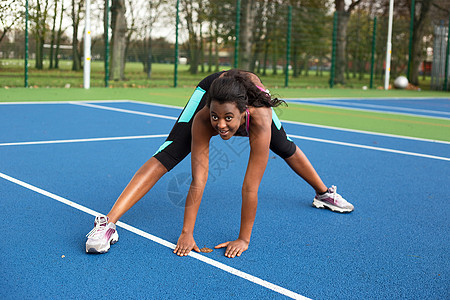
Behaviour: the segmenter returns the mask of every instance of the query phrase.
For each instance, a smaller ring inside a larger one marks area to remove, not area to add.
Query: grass
[[[345,86],[336,86],[332,89],[329,89],[329,73],[324,72],[322,76],[316,76],[315,71],[310,71],[309,76],[303,75],[295,78],[291,75],[289,78],[289,88],[284,88],[285,84],[285,77],[281,70],[275,76],[270,69],[266,76],[260,75],[261,79],[267,87],[273,90],[281,89],[288,91],[292,89],[315,90],[323,89],[333,91],[346,90],[354,90],[361,92],[363,86],[369,86],[370,79],[368,73],[361,80],[352,76],[349,77]],[[141,63],[135,63],[127,62],[125,71],[126,81],[109,81],[109,86],[114,88],[123,87],[143,88],[156,87],[174,87],[174,66],[170,64],[153,64],[152,69],[152,79],[147,79]],[[63,87],[67,86],[79,88],[83,86],[83,71],[71,71],[72,64],[71,61],[60,61],[60,69],[48,70],[48,61],[44,61],[44,70],[38,70],[32,67],[33,61],[30,60],[28,84],[33,87]],[[15,59],[0,60],[0,87],[24,87],[24,61]],[[194,87],[203,77],[215,71],[209,72],[207,66],[205,73],[200,72],[194,75],[189,73],[187,65],[179,65],[178,70],[178,87]],[[91,65],[91,87],[103,87],[105,86],[103,61],[93,61]],[[384,92],[382,89],[383,83],[381,79],[376,79],[374,83],[375,90],[366,90],[367,94],[371,94],[372,91],[379,89]],[[430,80],[431,79],[427,78],[421,81],[421,89],[425,91],[429,90]]]
[[[151,80],[147,80],[140,64],[128,62],[126,72],[128,80],[121,82],[110,82],[110,88],[104,88],[103,65],[99,62],[92,63],[91,83],[92,89],[82,89],[82,72],[70,71],[71,63],[66,61],[61,62],[61,70],[40,70],[30,69],[29,88],[23,88],[23,62],[16,60],[2,61],[0,68],[0,102],[41,101],[117,100],[133,100],[181,106],[185,105],[191,94],[194,87],[206,74],[190,75],[186,65],[179,66],[179,79],[177,88],[173,88],[173,65],[154,64],[153,69],[153,75]],[[289,107],[276,109],[281,119],[323,125],[393,134],[438,140],[450,141],[450,121],[440,119],[357,111],[346,109],[330,108],[307,105],[290,104]],[[271,91],[275,95],[281,98],[373,98],[396,97],[403,98],[426,97],[436,98],[441,97],[449,99],[450,93],[425,90],[419,91],[403,90],[361,89],[365,82],[352,83],[355,88],[336,87],[332,89],[327,87],[327,78],[318,78],[314,75],[291,79],[290,88],[284,88],[284,75],[262,77],[263,82]],[[64,88],[67,84],[71,88]]]
[[[353,129],[400,135],[437,140],[450,141],[450,120],[437,119],[371,112],[356,111],[349,109],[342,109],[305,105],[289,104],[288,107],[277,108],[277,112],[280,118],[286,120]],[[0,102],[41,101],[64,101],[95,100],[133,100],[180,106],[184,106],[192,93],[193,89],[189,88],[128,88],[92,88],[88,90],[77,88],[34,88],[30,89],[20,88],[0,89]]]

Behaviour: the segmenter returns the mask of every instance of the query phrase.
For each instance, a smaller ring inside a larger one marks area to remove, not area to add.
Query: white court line
[[[54,144],[66,143],[89,142],[105,141],[128,140],[136,139],[159,138],[163,138],[168,136],[168,134],[161,134],[157,135],[128,136],[121,137],[99,138],[82,139],[62,140],[39,141],[21,142],[4,143],[0,143],[0,147],[3,146],[12,146],[31,145]],[[437,156],[418,153],[404,151],[392,149],[377,147],[363,145],[322,139],[295,135],[289,135],[287,136],[294,138],[339,145],[373,150],[394,153],[407,155],[428,158],[442,160],[446,161],[450,161],[450,158]]]
[[[402,154],[412,156],[435,159],[439,160],[450,161],[450,158],[438,156],[424,154],[405,151],[390,149],[386,148],[369,146],[357,144],[327,140],[317,138],[305,137],[306,136],[291,135],[290,134],[287,136],[294,138],[326,143],[353,147],[373,150],[393,153]]]
[[[338,145],[373,150],[394,153],[412,156],[435,159],[439,160],[450,161],[450,158],[432,155],[398,150],[393,149],[369,146],[358,144],[342,142],[330,140],[288,134],[288,136],[295,138]],[[135,139],[140,139],[160,137],[167,137],[167,134],[151,135],[137,136],[119,137],[101,138],[83,139],[65,140],[43,141],[24,142],[4,143],[0,144],[0,146],[32,145],[41,144],[50,144],[63,143],[80,142],[103,141]],[[111,110],[128,113],[142,113],[119,109],[113,109]],[[79,105],[93,106],[100,109],[108,109],[110,108],[94,105],[90,105],[83,103]],[[315,126],[306,123],[302,124],[298,122],[285,121],[283,122],[290,123],[311,126]],[[450,144],[449,142],[417,139],[419,140],[430,142],[438,142],[446,144]],[[148,114],[153,117],[159,115]],[[327,126],[321,126],[319,127],[330,128]],[[393,137],[399,137],[398,135]]]
[[[349,132],[359,133],[363,134],[387,137],[398,138],[402,139],[413,140],[436,143],[450,144],[450,142],[438,140],[434,140],[422,138],[411,137],[392,134],[380,133],[354,129],[349,129],[330,126],[307,123],[285,120],[281,119],[281,123],[286,123],[328,129]],[[81,101],[77,103],[72,101],[56,102],[21,102],[23,103],[16,102],[4,103],[7,104],[37,104],[41,103],[45,104],[60,103],[66,103],[82,105],[87,106],[93,106],[83,102],[107,102],[111,103],[118,102],[128,102],[141,104],[155,106],[175,108],[179,109],[183,109],[183,107],[160,104],[150,102],[146,102],[134,100],[90,100],[88,101]],[[95,108],[117,111],[127,113],[160,117],[172,119],[173,117],[161,115],[157,115],[144,113],[137,111],[117,109],[113,109],[108,107],[102,106],[95,106]],[[364,100],[367,98],[353,98],[359,100]],[[325,100],[335,98],[326,98]],[[389,98],[387,99],[397,99],[397,98]],[[339,98],[334,99],[339,101]],[[399,100],[404,98],[398,98]],[[427,97],[422,99],[428,99]]]
[[[433,140],[429,139],[412,137],[396,135],[395,134],[379,133],[360,130],[354,129],[348,129],[330,126],[313,124],[300,122],[295,121],[281,120],[282,123],[288,123],[290,124],[306,126],[319,128],[328,129],[347,132],[358,133],[369,135],[373,135],[377,136],[388,137],[403,139],[417,141],[446,144],[450,145],[450,142],[438,140]]]
[[[72,100],[70,101],[34,101],[36,102],[31,101],[13,102],[0,102],[0,105],[9,105],[22,104],[20,105],[27,104],[72,104],[72,102],[80,101],[81,102],[86,102],[105,103],[113,103],[118,102],[116,103],[127,102],[131,102],[128,100]]]
[[[422,138],[411,137],[392,134],[372,132],[368,131],[353,129],[349,129],[330,126],[306,123],[296,121],[292,121],[280,119],[281,123],[286,123],[305,126],[321,128],[340,131],[356,133],[371,135],[379,136],[396,138],[419,141],[437,143],[450,144],[450,142],[438,140],[434,140]],[[148,102],[144,102],[133,100],[128,100],[129,102],[147,105],[156,106],[168,107],[173,108],[183,109],[183,107],[166,105],[159,104]]]
[[[108,141],[123,140],[138,139],[157,138],[162,137],[166,137],[169,135],[167,134],[160,134],[158,135],[152,135],[130,136],[119,137],[97,138],[77,139],[59,140],[41,141],[19,142],[4,143],[0,143],[0,146],[9,146],[30,145],[51,144],[68,143],[87,142]]]
[[[450,112],[421,109],[417,109],[401,107],[391,106],[382,105],[366,104],[362,104],[358,103],[357,105],[359,106],[373,108],[379,108],[392,109],[406,111],[414,112],[429,113],[439,114],[450,115]],[[342,104],[350,106],[355,105],[354,103],[344,102],[346,101],[340,101],[339,104]]]
[[[415,113],[410,113],[391,111],[387,111],[379,109],[372,109],[366,108],[368,109],[353,107],[335,105],[327,103],[299,101],[293,101],[286,101],[289,103],[301,105],[302,104],[313,106],[325,107],[341,109],[346,110],[351,110],[367,112],[374,112],[387,114],[402,115],[417,117],[426,118],[436,119],[449,120],[449,118],[447,117],[434,116],[430,115]],[[444,112],[429,111],[438,114],[447,114]],[[416,110],[418,111],[427,112],[424,110]],[[360,106],[364,106],[364,104],[357,104]],[[367,103],[366,106],[370,106]],[[395,108],[399,110],[401,108]],[[381,107],[380,105],[376,107]],[[342,102],[340,103],[347,104]],[[353,105],[355,104],[350,104]],[[412,110],[414,109],[409,109]]]
[[[68,102],[71,104],[89,107],[107,110],[132,114],[148,116],[173,120],[177,120],[179,118],[175,117],[162,115],[149,113],[142,112],[130,110],[115,108],[103,106],[96,105],[82,102]]]
[[[294,292],[244,272],[199,254],[191,251],[189,256],[229,273],[254,283],[288,297],[295,299],[310,299],[306,297]],[[74,208],[96,217],[99,213],[93,210],[57,195],[44,190],[0,172],[0,177],[6,180],[33,191],[53,199]],[[134,227],[120,221],[117,221],[116,225],[152,241],[171,249],[175,249],[175,245],[165,240]]]

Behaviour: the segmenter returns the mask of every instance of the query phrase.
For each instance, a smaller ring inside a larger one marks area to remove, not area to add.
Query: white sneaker
[[[333,211],[336,211],[342,213],[346,213],[350,212],[354,210],[354,206],[345,200],[342,196],[338,194],[336,186],[331,186],[325,194],[321,195],[316,194],[316,195],[313,201],[313,205],[317,208],[327,208]]]
[[[106,253],[110,248],[110,246],[118,241],[118,235],[115,224],[109,221],[108,216],[100,215],[95,218],[94,227],[86,236],[88,239],[86,242],[86,253]]]

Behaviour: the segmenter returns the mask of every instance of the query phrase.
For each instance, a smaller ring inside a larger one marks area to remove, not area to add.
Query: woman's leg
[[[296,146],[295,153],[291,156],[285,159],[287,163],[292,169],[295,172],[314,188],[317,193],[325,193],[328,189],[323,182],[309,161],[304,153]]]
[[[323,182],[305,155],[300,149],[291,139],[287,137],[286,133],[279,120],[275,112],[273,110],[272,117],[271,134],[272,134],[271,138],[270,149],[286,161],[289,166],[301,177],[315,189],[316,193],[320,194],[326,192],[328,189]]]
[[[214,80],[220,76],[223,72],[219,72],[211,75],[202,80],[191,97],[171,131],[166,141],[160,148],[136,173],[115,203],[108,215],[110,222],[116,223],[125,212],[126,212],[144,196],[155,184],[163,175],[169,171],[185,158],[190,153],[191,147],[191,134],[192,122],[195,114],[205,106],[206,100],[206,92]]]
[[[138,170],[117,200],[108,215],[110,222],[116,223],[125,212],[126,212],[144,196],[167,171],[167,170],[156,158],[152,157]]]

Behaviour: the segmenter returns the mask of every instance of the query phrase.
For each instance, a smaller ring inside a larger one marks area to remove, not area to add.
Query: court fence
[[[125,72],[121,74],[113,73],[111,51],[115,47],[110,37],[116,16],[109,13],[112,9],[96,2],[91,9],[91,86],[118,86],[141,87],[168,86],[191,86],[207,74],[229,68],[241,68],[258,74],[269,87],[332,87],[337,86],[375,88],[382,88],[385,74],[388,16],[377,15],[366,8],[355,9],[351,14],[333,12],[327,7],[306,7],[302,5],[289,5],[276,1],[248,1],[234,0],[212,1],[193,1],[173,0],[167,5],[156,6],[157,0],[138,7],[127,6],[127,28],[125,38]],[[49,23],[55,25],[40,29],[35,6],[31,5],[27,30],[16,29],[0,43],[1,79],[0,86],[24,86],[83,86],[82,64],[84,39],[80,38],[78,43],[74,43],[69,33],[70,26],[63,27],[69,20],[67,15],[58,11],[58,7],[48,13]],[[409,16],[396,16],[394,23],[392,37],[391,78],[409,74],[411,46],[411,24]],[[432,87],[445,90],[449,84],[441,78],[448,78],[448,54],[436,61],[436,55],[432,56],[433,48],[448,53],[448,30],[437,38],[424,39],[423,49],[428,49],[419,70],[424,79],[440,66],[445,65],[439,72],[444,73],[436,86],[433,80]],[[79,18],[81,32],[85,22]]]

